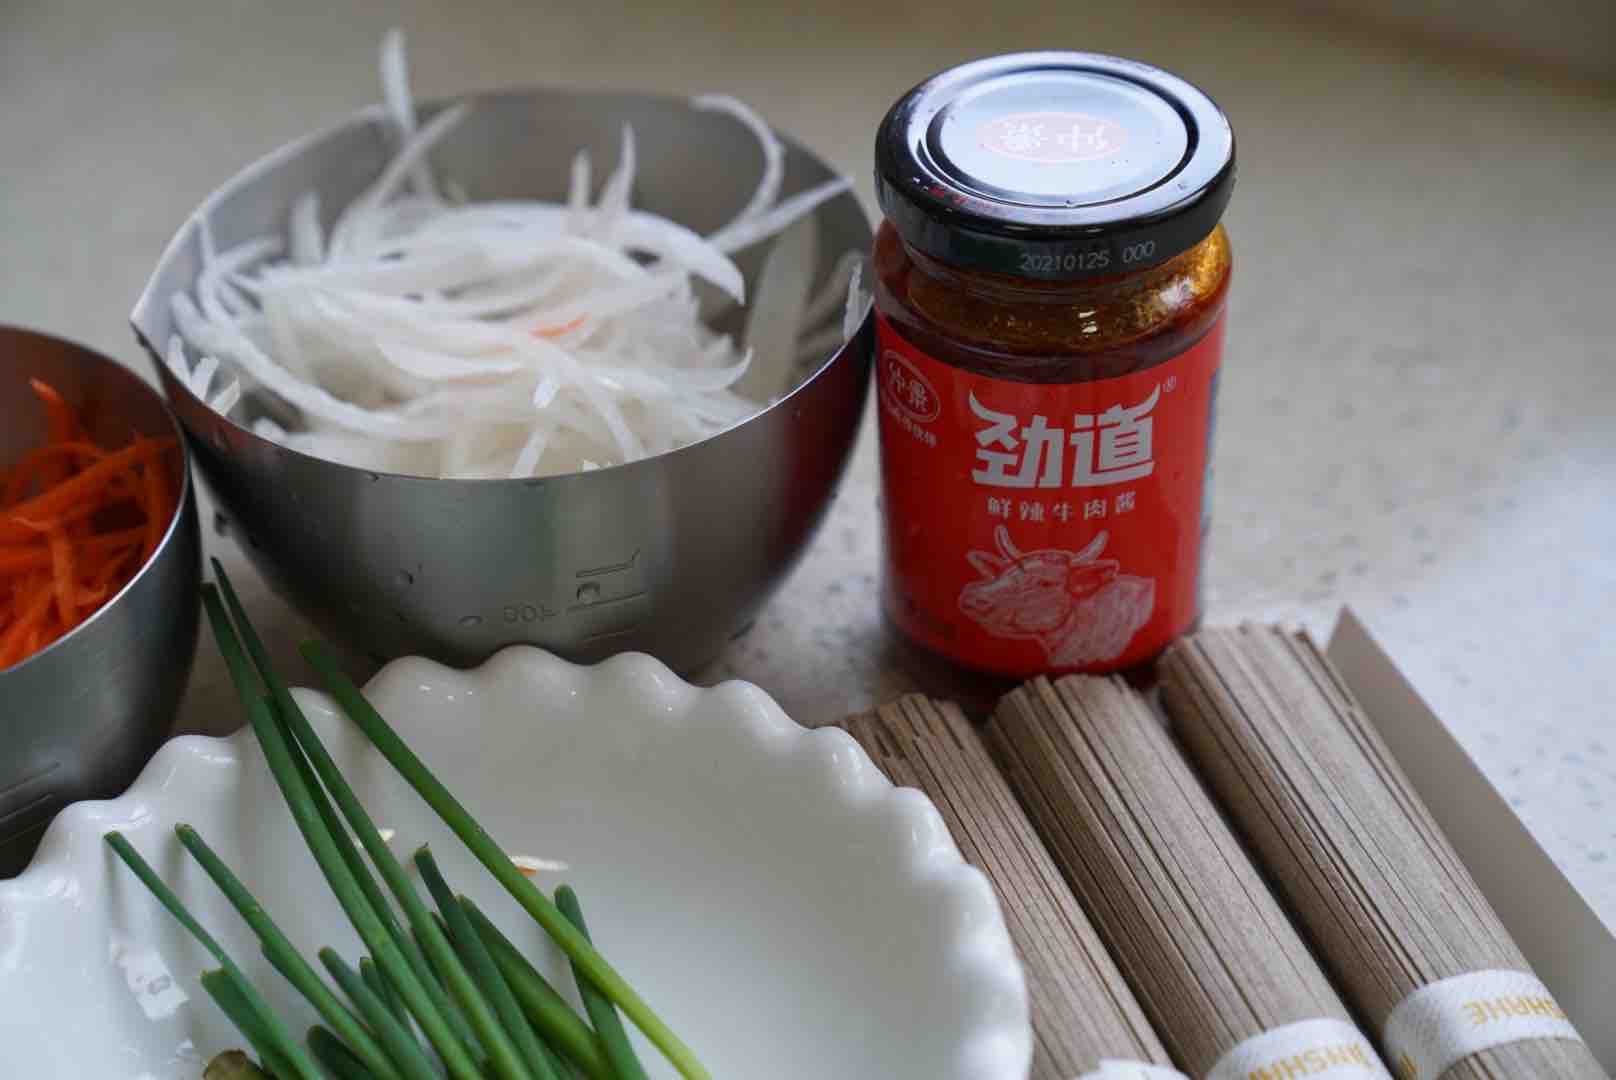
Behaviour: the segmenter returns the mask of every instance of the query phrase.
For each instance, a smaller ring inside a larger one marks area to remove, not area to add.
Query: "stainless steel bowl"
[[[181,491],[179,510],[155,554],[130,583],[81,626],[24,662],[0,672],[0,878],[21,871],[49,820],[69,801],[115,796],[127,786],[170,731],[194,654],[198,624],[200,549],[195,504],[182,442],[177,452],[164,456],[173,490]],[[43,440],[47,424],[27,381],[34,376],[48,381],[82,412],[91,436],[107,445],[123,445],[135,434],[179,439],[180,431],[159,394],[126,368],[91,350],[42,334],[0,326],[0,465],[11,463]]]
[[[874,333],[869,318],[853,341],[820,364],[797,370],[787,361],[747,377],[782,394],[776,403],[718,436],[665,455],[600,471],[529,480],[444,480],[375,473],[292,452],[215,413],[158,364],[170,402],[191,439],[194,458],[248,555],[274,588],[340,644],[382,658],[419,653],[451,663],[475,663],[505,644],[526,641],[585,662],[628,649],[650,652],[682,672],[704,664],[747,625],[801,555],[824,514],[855,442],[867,389]],[[434,154],[434,163],[475,198],[564,198],[569,160],[582,147],[598,162],[614,161],[623,123],[633,123],[640,148],[636,204],[704,232],[723,224],[746,202],[761,165],[755,142],[733,119],[664,97],[540,90],[479,96],[467,117]],[[193,286],[200,267],[200,222],[205,218],[220,248],[284,228],[294,198],[312,188],[331,216],[377,175],[390,155],[382,112],[375,107],[268,155],[213,193],[170,243],[130,318],[155,360],[171,335],[170,297]],[[815,216],[822,281],[845,250],[868,251],[872,237],[867,217],[850,193],[824,204]],[[786,194],[834,175],[818,157],[788,141]],[[753,285],[766,244],[738,259]],[[248,421],[263,404],[249,397],[244,406]]]

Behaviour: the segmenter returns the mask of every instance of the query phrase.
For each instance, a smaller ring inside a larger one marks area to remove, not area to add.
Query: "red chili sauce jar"
[[[1206,95],[1177,77],[1147,65],[1097,54],[1038,52],[979,60],[937,75],[906,94],[886,115],[876,141],[877,194],[885,216],[874,249],[887,616],[911,642],[962,667],[1017,679],[1044,671],[1118,671],[1146,664],[1199,620],[1201,563],[1209,516],[1213,419],[1231,263],[1228,239],[1219,221],[1233,188],[1236,149],[1228,120]]]

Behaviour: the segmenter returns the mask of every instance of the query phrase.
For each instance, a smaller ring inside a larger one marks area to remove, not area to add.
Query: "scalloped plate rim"
[[[976,1080],[1022,1080],[1030,1066],[1032,1038],[1026,983],[996,895],[984,875],[964,861],[933,803],[919,790],[894,787],[853,738],[837,727],[808,728],[796,723],[766,691],[744,680],[728,680],[709,687],[693,686],[647,653],[622,653],[591,665],[575,664],[533,646],[513,644],[472,668],[456,668],[414,655],[387,662],[366,684],[363,691],[374,700],[413,692],[406,683],[420,684],[423,676],[471,685],[491,683],[511,668],[557,673],[585,688],[597,680],[619,677],[638,687],[653,686],[660,701],[679,700],[687,706],[676,716],[687,728],[696,703],[719,705],[739,734],[772,755],[817,756],[832,775],[824,784],[863,814],[881,813],[897,821],[906,844],[899,853],[909,878],[937,890],[968,910],[954,943],[954,967],[963,967],[962,978],[990,981],[1004,1016],[963,1037],[962,1074]],[[63,809],[48,828],[32,861],[18,877],[0,881],[0,973],[27,944],[8,935],[7,905],[47,903],[53,898],[32,895],[50,878],[73,877],[72,840],[84,830],[104,831],[106,822],[129,818],[143,802],[161,804],[174,797],[168,790],[190,763],[242,765],[257,749],[246,725],[227,736],[179,735],[166,740],[127,790],[113,799],[80,801]],[[336,711],[335,703],[321,691],[299,687],[292,690],[301,702]]]

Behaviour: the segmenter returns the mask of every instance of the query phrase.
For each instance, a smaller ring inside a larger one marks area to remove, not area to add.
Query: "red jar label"
[[[1197,344],[1160,365],[1123,377],[1070,384],[1034,384],[972,374],[925,354],[881,317],[877,371],[886,541],[886,602],[890,618],[917,642],[968,667],[1018,677],[1052,671],[1112,671],[1150,659],[1192,624],[1198,615],[1201,551],[1208,515],[1208,474],[1213,404],[1223,344],[1223,319]]]

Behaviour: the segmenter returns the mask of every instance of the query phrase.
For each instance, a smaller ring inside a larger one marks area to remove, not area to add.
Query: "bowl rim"
[[[873,289],[867,298],[856,331],[790,390],[733,423],[698,440],[634,461],[536,477],[437,477],[356,466],[313,455],[264,438],[231,417],[217,412],[170,372],[159,350],[146,334],[141,320],[156,302],[153,294],[160,270],[179,254],[192,229],[205,233],[216,206],[243,185],[274,170],[321,143],[351,129],[389,122],[385,104],[371,103],[279,145],[258,157],[212,190],[178,225],[148,276],[128,318],[138,342],[151,358],[166,393],[176,395],[228,425],[252,447],[379,480],[526,487],[569,481],[596,474],[649,467],[704,446],[783,409],[849,355],[872,329],[875,318]],[[558,95],[579,98],[633,98],[689,108],[692,97],[630,89],[584,88],[531,84],[416,101],[417,117],[426,119],[449,107],[503,99],[516,100]],[[773,129],[788,149],[804,153],[832,179],[848,180],[848,187],[823,205],[851,199],[873,240],[876,224],[849,177],[838,170],[820,154],[787,133]],[[190,432],[182,419],[179,427]]]
[[[174,511],[160,540],[152,553],[123,587],[99,606],[95,612],[66,634],[16,664],[0,669],[0,680],[20,672],[51,654],[63,649],[90,630],[105,614],[134,590],[175,544],[192,499],[193,482],[190,451],[186,441],[184,428],[163,394],[153,387],[131,367],[106,354],[81,343],[43,331],[17,325],[0,323],[0,336],[15,335],[67,348],[97,363],[118,369],[156,402],[172,431],[180,458],[181,483]]]

